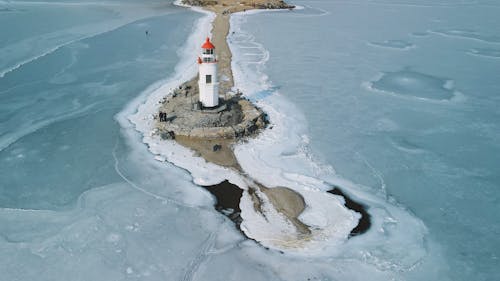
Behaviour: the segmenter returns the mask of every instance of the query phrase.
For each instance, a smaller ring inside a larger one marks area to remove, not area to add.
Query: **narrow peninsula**
[[[172,139],[184,146],[193,150],[199,156],[212,163],[233,169],[238,172],[250,183],[248,191],[252,197],[256,211],[261,211],[263,202],[270,202],[276,210],[285,216],[296,228],[299,235],[308,235],[311,231],[298,218],[306,206],[301,195],[286,187],[265,187],[256,180],[249,178],[241,168],[233,152],[233,146],[246,138],[255,136],[261,130],[265,128],[268,123],[266,114],[243,96],[238,90],[234,91],[234,82],[231,67],[231,52],[226,39],[229,32],[229,18],[232,13],[245,11],[253,9],[291,9],[295,7],[277,0],[263,1],[259,0],[246,2],[237,2],[225,0],[219,1],[213,1],[183,0],[183,4],[193,6],[200,6],[207,10],[214,12],[216,16],[212,24],[212,39],[208,38],[202,47],[202,53],[198,60],[200,70],[197,76],[181,85],[163,98],[157,118],[157,132],[163,140]],[[214,70],[206,72],[202,64],[214,65]],[[212,85],[207,95],[206,88],[207,84]],[[237,214],[232,215],[236,218]]]
[[[234,147],[237,143],[256,136],[268,126],[270,120],[263,110],[244,97],[243,93],[235,88],[231,65],[232,56],[227,40],[230,28],[230,17],[232,13],[243,12],[254,9],[291,9],[295,7],[280,0],[258,0],[239,2],[224,0],[183,0],[181,4],[189,6],[198,6],[215,14],[212,24],[212,38],[207,37],[205,42],[200,42],[200,53],[197,60],[198,74],[190,80],[183,83],[168,93],[159,101],[160,105],[155,118],[155,128],[153,133],[165,141],[175,141],[181,145],[192,150],[195,156],[202,157],[207,161],[234,171],[242,178],[246,185],[244,188],[226,180],[217,185],[204,187],[218,198],[217,209],[225,214],[239,226],[242,220],[239,206],[242,193],[251,198],[254,211],[267,220],[266,213],[269,209],[283,217],[294,230],[289,240],[281,242],[284,247],[300,247],[301,241],[307,241],[312,232],[309,226],[300,220],[300,216],[307,206],[302,194],[283,186],[265,186],[256,179],[250,177],[240,166],[234,152]],[[241,229],[248,236],[252,238],[245,230]]]

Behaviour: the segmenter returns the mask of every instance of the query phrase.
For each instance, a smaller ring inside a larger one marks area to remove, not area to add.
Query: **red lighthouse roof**
[[[215,46],[211,43],[209,38],[207,36],[205,43],[200,47],[203,49],[215,49]]]

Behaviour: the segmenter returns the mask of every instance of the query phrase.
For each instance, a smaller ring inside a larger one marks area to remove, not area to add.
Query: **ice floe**
[[[394,95],[418,98],[424,100],[446,101],[463,95],[455,89],[453,80],[442,78],[408,69],[402,69],[404,70],[392,72],[385,72],[380,75],[374,80],[364,84],[368,89],[377,92],[386,93]]]

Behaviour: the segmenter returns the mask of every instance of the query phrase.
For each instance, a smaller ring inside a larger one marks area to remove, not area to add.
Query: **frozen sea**
[[[213,209],[214,197],[197,185],[205,176],[155,159],[128,117],[161,88],[174,86],[197,71],[194,63],[198,45],[208,33],[209,16],[158,0],[139,1],[0,1],[0,280],[394,280],[497,280],[500,263],[500,110],[500,1],[419,0],[295,1],[300,10],[241,14],[232,17],[232,30],[228,40],[234,55],[233,66],[237,87],[269,113],[274,127],[257,139],[235,149],[244,169],[266,183],[281,177],[298,183],[319,182],[326,186],[338,186],[367,207],[374,225],[367,233],[344,241],[319,255],[297,255],[268,250],[252,240],[245,239],[232,222]]]

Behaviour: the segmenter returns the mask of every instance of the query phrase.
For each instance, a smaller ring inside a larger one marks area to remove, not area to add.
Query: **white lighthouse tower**
[[[219,100],[218,86],[217,73],[217,61],[216,56],[214,52],[215,46],[211,43],[208,36],[205,42],[201,47],[202,51],[201,57],[198,57],[199,71],[199,79],[198,83],[199,87],[199,100],[203,107],[214,107],[218,106]]]

